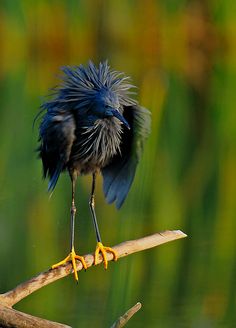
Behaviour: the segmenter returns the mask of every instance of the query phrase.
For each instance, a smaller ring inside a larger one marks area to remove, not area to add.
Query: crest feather
[[[131,84],[130,77],[124,75],[124,73],[113,70],[109,66],[107,61],[102,62],[97,66],[90,60],[86,66],[82,65],[76,66],[66,66],[62,67],[62,72],[65,73],[61,76],[62,81],[60,85],[53,90],[52,99],[45,103],[44,102],[44,107],[48,108],[52,105],[56,105],[61,108],[65,108],[69,105],[71,109],[75,109],[88,108],[93,101],[97,93],[105,89],[115,92],[118,97],[120,104],[124,106],[135,105],[137,102],[129,96],[136,93],[130,90],[136,87]]]

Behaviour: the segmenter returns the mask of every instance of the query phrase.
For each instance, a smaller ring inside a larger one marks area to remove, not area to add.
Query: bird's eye
[[[105,108],[109,108],[109,105],[105,105]]]

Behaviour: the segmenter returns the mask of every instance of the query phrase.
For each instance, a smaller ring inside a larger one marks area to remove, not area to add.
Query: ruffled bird
[[[97,244],[95,255],[95,265],[101,252],[105,267],[107,266],[106,252],[112,252],[115,261],[118,257],[112,248],[103,246],[97,222],[95,211],[95,189],[96,175],[101,172],[103,179],[103,191],[108,204],[114,202],[119,210],[125,200],[132,184],[135,174],[136,168],[143,150],[143,145],[150,132],[150,112],[139,105],[137,101],[133,99],[134,87],[131,83],[129,78],[122,73],[112,70],[106,62],[100,63],[98,67],[90,61],[87,66],[62,67],[63,74],[61,84],[53,92],[50,99],[42,104],[41,111],[42,116],[39,131],[39,155],[42,161],[44,178],[49,178],[48,191],[53,191],[62,172],[67,171],[70,176],[72,184],[71,227],[71,249],[69,255],[63,260],[52,266],[54,268],[64,264],[68,261],[72,262],[75,277],[77,281],[76,259],[81,261],[85,269],[86,265],[83,257],[76,254],[74,248],[74,230],[76,209],[75,202],[75,188],[77,177],[86,174],[92,174],[92,185],[89,204],[96,234]]]

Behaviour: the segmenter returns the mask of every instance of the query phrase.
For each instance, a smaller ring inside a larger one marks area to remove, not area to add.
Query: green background
[[[236,170],[236,116],[235,112],[236,94],[236,2],[228,0],[188,1],[179,0],[151,1],[111,1],[48,1],[2,0],[0,4],[0,261],[0,292],[5,292],[66,256],[69,250],[70,209],[70,181],[67,174],[62,176],[52,197],[46,193],[47,183],[41,180],[42,172],[36,153],[38,133],[32,122],[48,89],[57,84],[61,66],[85,63],[90,59],[98,62],[107,58],[111,66],[128,74],[138,87],[138,101],[152,111],[152,131],[136,174],[136,178],[125,204],[119,212],[104,202],[101,177],[98,183],[96,197],[97,213],[104,244],[111,245],[166,229],[180,229],[188,234],[188,238],[110,263],[107,272],[100,266],[80,273],[78,287],[70,276],[42,289],[19,303],[15,308],[34,315],[69,324],[74,327],[109,327],[115,319],[138,301],[144,306],[129,323],[130,327],[236,327]],[[81,255],[93,251],[96,243],[88,206],[91,177],[81,177],[78,182],[76,198],[78,210],[76,226],[76,248]]]

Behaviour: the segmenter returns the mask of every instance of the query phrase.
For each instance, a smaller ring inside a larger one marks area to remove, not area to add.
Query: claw
[[[115,250],[114,250],[110,247],[106,247],[100,242],[98,242],[96,247],[94,259],[94,265],[97,265],[98,263],[99,257],[99,253],[101,253],[103,258],[104,264],[105,269],[107,269],[108,265],[107,255],[106,252],[109,252],[113,254],[113,260],[117,262],[118,256]]]
[[[76,265],[76,260],[77,260],[81,261],[82,265],[86,271],[87,267],[87,265],[83,256],[80,256],[76,254],[74,249],[73,247],[69,255],[63,260],[51,266],[53,267],[50,268],[54,269],[65,264],[70,261],[71,263],[72,261],[72,268],[73,266],[75,280],[78,282],[78,275]]]

